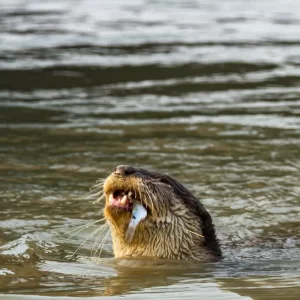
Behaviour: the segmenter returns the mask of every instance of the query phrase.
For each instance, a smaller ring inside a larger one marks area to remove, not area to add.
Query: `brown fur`
[[[106,203],[104,214],[110,225],[113,243],[113,249],[116,257],[137,256],[201,261],[206,260],[218,260],[221,256],[221,251],[215,233],[210,215],[202,205],[188,190],[175,180],[166,175],[139,168],[129,167],[133,170],[131,174],[120,174],[112,173],[106,180],[104,184],[104,192],[106,199]],[[125,242],[125,233],[131,218],[131,212],[125,211],[116,207],[111,207],[107,204],[109,195],[118,189],[128,191],[133,191],[135,198],[143,204],[148,210],[148,214],[145,220],[141,221],[137,226],[134,237],[131,243]]]

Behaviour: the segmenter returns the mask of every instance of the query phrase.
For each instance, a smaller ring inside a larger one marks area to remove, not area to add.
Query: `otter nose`
[[[117,166],[114,172],[116,174],[125,176],[123,175],[129,175],[134,173],[135,171],[135,170],[132,166],[124,165],[120,165],[118,166]]]

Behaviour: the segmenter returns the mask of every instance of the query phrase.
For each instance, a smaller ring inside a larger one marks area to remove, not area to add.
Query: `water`
[[[111,1],[74,1],[2,0],[0,4],[0,211],[0,299],[63,299],[91,297],[141,299],[204,299],[299,299],[300,295],[300,186],[300,159],[300,71],[300,3],[296,1],[267,0],[255,1]],[[113,259],[110,237],[105,241],[101,256],[90,254],[100,242],[93,237],[76,250],[96,227],[92,226],[69,238],[67,231],[101,218],[103,203],[95,204],[83,197],[98,178],[104,178],[119,164],[125,163],[163,171],[176,178],[194,192],[212,214],[225,256],[224,261],[213,264],[189,264],[182,262]]]

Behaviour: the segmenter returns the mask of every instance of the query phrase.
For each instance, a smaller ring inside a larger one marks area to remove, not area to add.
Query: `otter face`
[[[181,184],[167,175],[156,172],[130,166],[121,165],[105,180],[103,189],[106,201],[104,214],[110,225],[112,234],[114,253],[116,257],[133,256],[145,256],[165,258],[193,260],[211,260],[220,257],[221,253],[210,215],[198,200]],[[133,210],[136,204],[142,205],[147,212],[146,216],[136,227],[133,239],[129,241],[125,238],[130,222],[134,217]]]

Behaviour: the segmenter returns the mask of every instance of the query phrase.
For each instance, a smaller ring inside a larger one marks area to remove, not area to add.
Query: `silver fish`
[[[142,204],[135,202],[133,208],[131,219],[129,223],[129,225],[125,234],[125,240],[127,243],[131,243],[133,239],[137,225],[143,220],[145,219],[147,215],[147,211]]]

